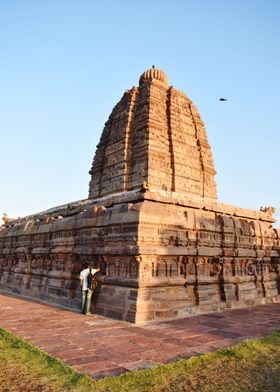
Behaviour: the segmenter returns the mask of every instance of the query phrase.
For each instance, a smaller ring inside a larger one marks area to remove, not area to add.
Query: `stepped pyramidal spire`
[[[188,97],[180,91],[169,85],[168,78],[162,70],[152,67],[140,75],[139,86],[126,91],[120,101],[114,108],[105,125],[100,141],[98,145],[90,172],[91,176],[89,198],[93,199],[116,193],[133,190],[138,188],[171,191],[206,198],[217,199],[216,185],[214,177],[216,173],[210,146],[208,142],[204,124],[196,108]]]

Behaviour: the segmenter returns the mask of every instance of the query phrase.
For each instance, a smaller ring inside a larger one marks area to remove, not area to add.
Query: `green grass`
[[[280,331],[271,334],[263,339],[246,341],[227,349],[222,349],[215,352],[188,359],[176,361],[167,365],[158,365],[151,369],[131,372],[118,376],[96,381],[69,368],[65,363],[50,356],[30,344],[26,341],[17,337],[5,330],[0,328],[0,391],[79,391],[83,392],[94,391],[123,392],[128,391],[167,392],[171,391],[228,392],[258,392],[280,392]]]

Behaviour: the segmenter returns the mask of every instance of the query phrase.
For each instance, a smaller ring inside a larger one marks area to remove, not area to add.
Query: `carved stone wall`
[[[0,229],[0,290],[39,299],[77,309],[81,307],[81,294],[79,286],[79,273],[85,260],[92,266],[101,265],[102,273],[99,277],[99,285],[93,299],[92,310],[104,316],[137,323],[183,317],[203,312],[219,311],[232,307],[242,307],[280,300],[280,231],[273,228],[272,208],[262,208],[259,212],[222,204],[217,199],[214,164],[204,125],[195,106],[183,93],[168,84],[168,80],[163,71],[154,68],[142,73],[138,86],[127,91],[113,110],[104,128],[92,165],[90,186],[88,199],[53,208],[42,213],[13,221],[7,221]]]
[[[245,307],[280,300],[280,251],[280,230],[275,230],[261,213],[248,210],[236,209],[234,215],[226,215],[232,213],[232,207],[218,203],[207,206],[207,203],[201,203],[201,208],[194,208],[190,202],[185,206],[170,203],[170,198],[160,194],[157,201],[147,200],[143,203],[138,231],[138,242],[141,258],[139,280],[140,288],[137,309],[137,322],[160,319],[182,317],[203,312],[219,311],[231,307]]]
[[[118,281],[130,277],[135,281],[137,272],[137,268],[131,259],[138,249],[136,243],[138,212],[133,203],[124,203],[108,207],[89,204],[85,208],[71,216],[59,216],[55,218],[50,215],[38,216],[31,220],[21,220],[1,227],[0,234],[0,289],[18,294],[37,298],[69,307],[80,308],[81,304],[81,294],[79,284],[79,273],[84,262],[89,262],[93,266],[101,265],[102,270],[109,284],[118,284]],[[106,254],[113,255],[115,265],[108,261]],[[128,300],[127,311],[130,311],[130,300]],[[102,303],[98,300],[98,306],[102,309]],[[104,312],[110,316],[109,308]],[[128,256],[124,265],[124,255]],[[115,270],[114,275],[111,270],[114,266]],[[67,214],[63,208],[61,212]],[[111,300],[109,306],[113,306]]]

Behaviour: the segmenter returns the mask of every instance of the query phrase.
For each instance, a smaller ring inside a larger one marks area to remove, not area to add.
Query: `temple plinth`
[[[185,94],[169,85],[168,78],[161,69],[151,68],[140,76],[139,85],[126,91],[113,110],[103,130],[92,164],[88,199],[52,208],[39,214],[8,222],[0,228],[0,289],[74,308],[80,308],[79,275],[83,262],[88,261],[92,266],[101,265],[103,275],[94,299],[93,308],[96,313],[109,317],[137,323],[178,318],[201,313],[280,301],[280,230],[273,228],[273,208],[262,208],[259,212],[223,204],[217,198],[214,163],[204,124],[197,109]]]

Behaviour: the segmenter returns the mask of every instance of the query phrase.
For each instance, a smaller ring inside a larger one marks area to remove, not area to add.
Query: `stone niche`
[[[7,221],[0,229],[0,288],[2,292],[8,292],[77,309],[81,307],[81,293],[79,287],[79,275],[83,262],[87,261],[93,266],[100,265],[102,272],[99,277],[99,286],[93,298],[92,310],[103,316],[136,323],[178,318],[208,312],[280,301],[280,230],[273,228],[273,208],[262,208],[259,212],[222,204],[217,198],[214,163],[204,124],[195,106],[185,94],[169,85],[167,77],[162,70],[152,68],[142,74],[138,86],[126,91],[120,101],[114,108],[106,124],[97,147],[90,172],[91,176],[88,199],[53,208],[44,212],[13,221]]]

